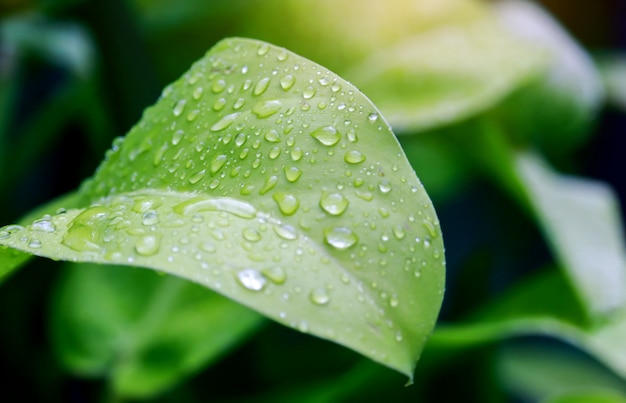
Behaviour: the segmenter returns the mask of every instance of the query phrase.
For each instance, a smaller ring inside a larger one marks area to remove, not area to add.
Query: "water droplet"
[[[436,238],[438,234],[434,226],[430,221],[424,220],[423,220],[422,224],[428,232],[429,234],[432,238]]]
[[[277,130],[273,129],[272,129],[267,132],[266,132],[264,136],[265,140],[272,143],[276,143],[281,141],[280,136]]]
[[[395,237],[400,240],[401,238],[402,240],[405,236],[405,232],[404,228],[400,225],[396,225],[393,230],[394,234]]]
[[[275,284],[284,284],[287,278],[285,271],[281,267],[276,266],[262,270],[262,274]]]
[[[293,161],[298,161],[302,158],[303,154],[303,151],[298,147],[295,148],[290,151],[290,155]]]
[[[184,110],[187,100],[179,100],[175,105],[173,109],[173,114],[176,116],[180,116]]]
[[[358,141],[358,138],[355,130],[354,129],[350,129],[347,134],[349,141],[354,142]]]
[[[212,176],[216,174],[224,166],[227,161],[227,156],[223,154],[217,154],[213,159],[210,164],[210,172]]]
[[[282,214],[287,216],[292,215],[298,210],[300,203],[299,199],[295,195],[279,192],[277,192],[272,196],[279,208]]]
[[[358,242],[358,238],[356,234],[350,229],[345,227],[335,227],[331,228],[324,229],[324,239],[326,243],[335,248],[340,250],[344,250],[350,248]]]
[[[394,308],[398,306],[399,305],[399,301],[397,295],[393,294],[389,300],[389,305]]]
[[[224,116],[211,127],[210,130],[215,132],[216,131],[220,131],[225,129],[232,125],[232,124],[240,114],[240,112],[234,112],[236,113],[229,114]]]
[[[235,144],[237,147],[241,147],[246,141],[247,140],[247,136],[243,133],[239,133],[235,138]]]
[[[395,335],[395,339],[397,342],[401,342],[403,340],[403,336],[401,331],[399,330],[398,330]]]
[[[276,159],[280,154],[281,153],[281,149],[278,147],[273,147],[268,154],[268,157],[272,160]]]
[[[213,106],[212,106],[215,111],[221,111],[225,106],[227,102],[225,98],[218,98],[213,104]]]
[[[41,248],[42,244],[40,240],[35,238],[33,238],[29,241],[28,246],[29,247],[35,249]]]
[[[284,75],[280,80],[280,85],[283,90],[288,91],[294,85],[295,81],[295,77],[291,75]]]
[[[156,235],[146,235],[141,237],[136,241],[135,246],[135,251],[139,254],[143,256],[150,256],[154,255],[159,251],[160,247],[160,238]]]
[[[391,184],[388,180],[384,180],[379,183],[378,187],[381,193],[389,193],[392,189]]]
[[[199,100],[202,97],[203,93],[203,87],[198,86],[194,91],[193,90],[192,96],[195,100]]]
[[[332,126],[324,126],[314,130],[309,134],[313,137],[323,145],[328,146],[332,146],[336,144],[340,141],[341,136],[339,132]]]
[[[292,183],[297,181],[300,177],[302,173],[300,169],[294,166],[291,166],[287,167],[287,165],[284,169],[285,176],[287,180],[288,181]]]
[[[309,297],[311,301],[312,302],[317,305],[325,305],[329,303],[330,301],[330,297],[327,292],[326,289],[319,287],[320,288],[315,288],[310,292]]]
[[[218,79],[220,80],[216,80],[212,85],[211,90],[215,93],[221,93],[226,87],[226,82],[222,79]]]
[[[145,212],[142,217],[142,224],[146,226],[150,226],[155,225],[159,223],[158,213],[154,210],[150,210],[146,212]]]
[[[267,89],[270,83],[270,78],[266,77],[259,80],[259,81],[255,86],[253,90],[253,95],[258,96],[264,93]]]
[[[337,216],[343,214],[348,206],[349,203],[346,197],[339,193],[328,193],[324,192],[322,196],[319,204],[322,209],[329,214]]]
[[[188,122],[193,122],[200,112],[198,109],[194,109],[188,114],[186,118]]]
[[[281,238],[287,240],[293,240],[297,239],[298,235],[296,230],[293,226],[286,224],[282,224],[284,225],[275,225],[273,228],[276,234]]]
[[[234,102],[233,107],[234,110],[238,110],[242,108],[245,103],[246,100],[243,98],[239,98]]]
[[[223,211],[239,217],[249,219],[255,217],[257,213],[257,211],[255,207],[247,203],[226,197],[222,197],[208,198],[199,196],[180,203],[172,208],[175,213],[187,216],[192,216],[197,213],[205,211]]]
[[[366,201],[372,201],[374,197],[373,193],[366,191],[357,190],[355,193],[357,196],[358,197]]]
[[[377,113],[374,112],[368,115],[368,121],[372,123],[374,123],[378,120],[379,116]]]
[[[31,230],[36,231],[51,233],[55,231],[56,229],[55,225],[48,219],[46,219],[42,218],[33,222],[34,223],[30,226]]]
[[[252,242],[257,242],[261,240],[261,235],[258,230],[257,230],[253,228],[246,228],[242,230],[242,235],[245,240]]]
[[[265,100],[258,103],[253,106],[252,111],[258,118],[266,118],[278,112],[282,106],[282,101],[278,100]]]
[[[236,276],[238,282],[244,287],[249,290],[254,291],[261,291],[265,287],[267,283],[267,279],[259,271],[250,268],[239,271]]]
[[[304,99],[311,99],[316,93],[316,89],[310,86],[306,88],[305,88],[302,93]]]
[[[189,179],[190,184],[195,184],[199,182],[206,174],[206,170],[204,169],[202,169],[191,176]]]
[[[262,56],[268,53],[269,49],[269,45],[265,43],[263,43],[258,47],[257,51],[257,55],[259,56]]]
[[[267,177],[263,186],[259,191],[260,196],[265,194],[275,187],[278,181],[278,177],[274,175],[273,176]]]
[[[362,162],[366,159],[365,155],[360,152],[356,150],[354,150],[347,152],[344,156],[345,163],[346,162],[352,164],[357,164]]]

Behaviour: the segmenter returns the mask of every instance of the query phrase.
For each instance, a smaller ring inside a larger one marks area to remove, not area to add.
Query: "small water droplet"
[[[291,75],[284,75],[280,80],[280,85],[283,90],[288,91],[294,85],[295,81],[295,77]]]
[[[400,240],[401,238],[402,240],[405,236],[405,232],[404,228],[400,225],[396,225],[393,230],[394,234],[395,237]]]
[[[430,221],[424,220],[423,220],[422,224],[428,232],[429,234],[432,238],[436,238],[438,235],[436,230],[434,226]]]
[[[332,227],[324,230],[324,239],[326,243],[335,248],[339,250],[344,250],[349,248],[353,246],[358,242],[358,238],[356,234],[350,229],[346,227]]]
[[[150,226],[155,225],[159,223],[158,213],[154,210],[149,210],[142,215],[142,224],[146,226]]]
[[[275,225],[273,228],[276,234],[281,238],[287,240],[293,240],[297,239],[298,235],[296,229],[292,226],[287,224],[284,224],[280,225]]]
[[[218,98],[213,104],[213,106],[212,106],[215,111],[221,111],[225,106],[227,102],[225,98]]]
[[[258,81],[253,90],[253,95],[258,96],[262,94],[266,91],[269,86],[271,80],[269,77],[265,77]]]
[[[242,235],[245,240],[252,242],[257,242],[261,240],[261,235],[258,230],[257,230],[253,228],[246,228],[242,230]]]
[[[48,219],[43,219],[43,218],[32,222],[34,223],[30,226],[31,230],[36,231],[51,233],[55,231],[56,229],[55,225]]]
[[[238,282],[245,288],[252,291],[260,291],[267,285],[267,280],[263,274],[258,271],[250,268],[239,271],[236,276]]]
[[[185,106],[187,101],[183,99],[184,100],[179,100],[175,105],[173,109],[173,114],[176,116],[180,116],[184,110]]]
[[[269,45],[265,43],[263,43],[258,47],[257,51],[257,55],[259,56],[262,56],[268,53],[269,49]]]
[[[298,161],[302,158],[303,154],[303,151],[298,147],[295,148],[290,151],[290,155],[293,161]]]
[[[378,187],[380,191],[380,192],[385,194],[390,192],[392,189],[391,184],[388,180],[384,180],[379,183]]]
[[[236,113],[229,114],[224,116],[211,127],[210,130],[216,132],[216,131],[220,131],[225,129],[232,125],[232,124],[240,114],[240,112],[234,112]]]
[[[366,159],[365,155],[360,152],[356,150],[354,150],[347,152],[344,156],[345,163],[346,162],[352,164],[357,164],[362,162]]]
[[[160,247],[160,238],[156,235],[146,235],[141,237],[136,241],[135,246],[135,251],[139,254],[143,256],[150,256],[154,255],[159,251]]]
[[[211,89],[214,93],[221,93],[226,87],[226,82],[222,79],[220,79],[213,82]]]
[[[377,113],[373,112],[368,115],[368,121],[372,123],[374,123],[378,120],[379,116]]]
[[[252,111],[258,118],[266,118],[273,115],[279,111],[282,106],[282,101],[274,99],[275,100],[265,100],[258,103],[253,106]]]
[[[300,201],[295,195],[279,192],[277,192],[272,196],[279,208],[282,214],[287,216],[292,215],[297,211],[300,205]]]
[[[399,330],[398,330],[395,335],[395,339],[397,342],[401,342],[403,340],[403,336],[401,331]]]
[[[193,122],[200,112],[198,109],[194,109],[188,114],[186,118],[188,122]]]
[[[309,134],[313,137],[324,146],[332,146],[336,144],[340,141],[341,135],[333,126],[323,126],[316,129]]]
[[[191,176],[189,179],[190,184],[195,184],[199,182],[206,174],[206,170],[204,169],[202,169]]]
[[[316,89],[310,86],[306,88],[305,88],[302,93],[304,99],[311,99],[316,93]]]
[[[278,181],[278,177],[274,175],[266,178],[265,182],[263,186],[259,191],[260,196],[265,194],[275,187]]]
[[[287,276],[285,272],[282,268],[278,266],[273,267],[262,270],[262,274],[275,284],[284,284],[287,278]]]
[[[281,141],[280,136],[277,130],[273,129],[272,129],[267,132],[266,132],[264,136],[265,140],[272,143],[276,143]]]
[[[28,247],[35,249],[41,248],[42,246],[42,244],[40,240],[35,238],[31,238],[28,244]]]
[[[199,100],[202,97],[203,93],[203,87],[199,86],[193,91],[192,96],[195,100]]]
[[[217,154],[213,159],[210,164],[210,172],[212,176],[219,172],[223,166],[224,166],[227,161],[227,156],[223,154]]]
[[[312,302],[317,305],[325,305],[329,303],[330,301],[330,297],[327,291],[323,288],[319,287],[311,290],[309,297],[311,301]]]
[[[300,177],[302,173],[302,171],[298,168],[294,166],[289,166],[288,168],[287,165],[284,169],[285,176],[287,180],[288,181],[292,183],[297,181]]]
[[[280,154],[281,153],[281,149],[278,147],[273,147],[268,154],[268,157],[272,160],[276,159]]]
[[[393,294],[389,300],[389,305],[394,308],[398,306],[399,304],[399,300],[397,296],[397,295]]]
[[[349,203],[346,197],[339,193],[327,193],[325,192],[320,199],[320,203],[319,204],[322,209],[329,214],[337,216],[343,214],[347,208]]]

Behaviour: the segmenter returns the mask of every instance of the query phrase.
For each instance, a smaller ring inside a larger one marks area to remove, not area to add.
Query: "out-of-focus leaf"
[[[546,346],[534,345],[529,342],[525,345],[505,348],[497,357],[497,371],[504,385],[517,396],[523,397],[528,401],[558,401],[566,395],[578,399],[571,402],[580,400],[587,392],[604,390],[613,392],[613,396],[619,392],[626,393],[626,382],[614,374],[589,358],[574,355],[572,351],[556,349],[552,346]]]
[[[262,317],[239,304],[192,283],[170,276],[159,276],[151,271],[112,266],[99,266],[92,264],[78,264],[69,266],[56,291],[52,314],[52,328],[55,349],[62,362],[73,371],[83,375],[108,377],[115,391],[122,396],[143,398],[157,394],[196,370],[216,360],[251,334],[262,323]]]
[[[566,393],[543,400],[541,403],[626,403],[626,395],[606,390],[590,390],[588,391],[583,391],[568,393]]]
[[[508,27],[510,32],[545,49],[550,56],[551,61],[546,73],[528,86],[514,95],[511,99],[500,106],[500,110],[507,128],[526,137],[531,137],[534,141],[557,154],[570,151],[583,142],[589,133],[589,129],[604,98],[602,82],[591,58],[552,17],[534,2],[522,0],[504,0],[494,4],[496,13],[503,24]]]
[[[569,276],[585,305],[594,317],[604,316],[614,310],[622,307],[626,301],[626,255],[624,239],[620,224],[619,209],[616,198],[611,189],[605,183],[579,178],[562,176],[554,172],[536,155],[521,152],[517,157],[517,168],[521,179],[526,187],[530,201],[546,234],[547,239],[566,268]]]
[[[442,299],[445,261],[439,223],[430,201],[386,122],[367,98],[347,82],[327,70],[288,51],[263,42],[243,39],[226,39],[217,45],[179,80],[166,89],[158,103],[145,111],[144,117],[123,140],[118,140],[97,173],[81,187],[81,206],[25,226],[0,229],[0,244],[41,256],[67,260],[148,267],[196,281],[253,308],[279,322],[344,345],[409,376],[434,325]]]
[[[549,271],[525,283],[520,283],[515,289],[499,299],[485,309],[470,322],[455,325],[445,324],[438,326],[428,345],[434,351],[461,350],[515,337],[537,335],[553,337],[575,345],[590,354],[613,370],[621,378],[626,379],[626,350],[623,341],[626,337],[626,314],[614,315],[609,322],[590,328],[585,322],[583,309],[563,274],[556,271]]]
[[[608,101],[620,108],[626,111],[626,55],[614,55],[612,56],[606,56],[599,60],[600,66],[607,95]]]
[[[347,73],[345,75],[363,89],[380,108],[396,130],[409,133],[449,124],[468,118],[494,106],[513,91],[541,72],[545,64],[545,54],[535,46],[512,35],[492,17],[488,15],[480,19],[463,25],[443,26],[409,38],[390,48],[384,48]]]

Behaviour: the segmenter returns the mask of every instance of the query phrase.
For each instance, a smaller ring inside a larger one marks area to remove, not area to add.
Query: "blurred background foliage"
[[[33,401],[275,402],[422,401],[532,402],[626,402],[626,262],[623,233],[624,224],[626,127],[626,3],[619,1],[545,0],[541,2],[446,0],[345,1],[247,0],[108,0],[2,0],[0,12],[0,224],[14,222],[34,207],[74,189],[94,171],[114,137],[123,135],[158,97],[162,88],[182,74],[215,43],[226,36],[252,37],[284,46],[341,74],[369,96],[390,122],[437,208],[445,237],[448,272],[447,289],[440,322],[417,368],[415,385],[402,389],[402,377],[341,347],[284,328],[201,287],[143,270],[95,267],[37,260],[4,280],[0,294],[0,365],[3,370],[3,398]]]

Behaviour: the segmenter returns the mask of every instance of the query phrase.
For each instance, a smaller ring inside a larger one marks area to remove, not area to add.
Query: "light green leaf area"
[[[171,276],[158,276],[153,272],[125,267],[99,267],[94,264],[75,264],[68,267],[55,291],[52,312],[52,332],[55,349],[62,362],[75,373],[91,376],[106,376],[117,394],[125,397],[144,398],[158,393],[209,362],[214,361],[238,344],[262,323],[262,317],[243,306],[193,283]]]
[[[623,311],[615,315],[612,320],[597,326],[589,327],[584,318],[584,311],[563,274],[555,270],[551,270],[521,284],[516,288],[486,308],[470,322],[455,325],[443,324],[439,325],[428,346],[436,350],[443,349],[464,349],[515,337],[537,335],[553,337],[569,343],[585,351],[600,361],[622,378],[626,380],[626,350],[623,341],[626,337],[626,315]]]
[[[496,366],[499,377],[507,389],[525,401],[558,402],[624,402],[623,397],[626,392],[626,383],[620,378],[591,358],[579,353],[575,354],[571,349],[557,348],[553,345],[543,345],[531,342],[523,343],[517,346],[505,347],[498,355],[496,359]]]
[[[506,26],[511,34],[535,44],[545,51],[548,56],[549,64],[545,72],[498,107],[499,111],[509,128],[530,138],[537,144],[555,153],[570,151],[581,145],[591,131],[589,130],[604,100],[605,95],[600,75],[591,58],[586,52],[549,13],[534,2],[515,0],[505,0],[495,4],[494,11],[501,23]]]
[[[541,72],[546,65],[546,54],[531,43],[513,36],[504,26],[499,25],[492,15],[488,15],[470,23],[439,27],[409,38],[392,47],[384,49],[367,59],[363,63],[346,73],[380,108],[394,128],[402,133],[412,133],[454,123],[478,114],[494,106],[513,91]]]
[[[386,122],[367,98],[347,82],[322,67],[278,47],[248,39],[227,39],[217,44],[179,80],[166,88],[156,105],[146,110],[142,119],[123,140],[118,140],[93,178],[83,184],[81,206],[22,227],[10,227],[0,230],[1,245],[56,259],[147,267],[180,276],[204,285],[246,305],[283,324],[337,342],[410,376],[423,346],[434,325],[441,302],[444,283],[444,249],[438,221],[430,201]]]
[[[556,254],[567,269],[567,273],[592,317],[603,317],[624,306],[626,302],[626,253],[617,198],[609,187],[603,183],[579,178],[560,175],[554,172],[534,154],[520,152],[517,156],[516,168],[528,194],[529,199],[550,242]]]

